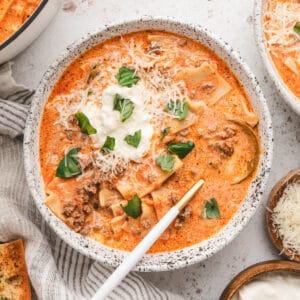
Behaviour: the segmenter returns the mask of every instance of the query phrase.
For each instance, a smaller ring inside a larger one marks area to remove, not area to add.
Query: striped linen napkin
[[[30,102],[30,96],[34,93],[22,85],[18,85],[12,77],[11,62],[0,66],[0,241],[5,242],[20,238],[24,240],[27,266],[33,290],[34,298],[45,300],[84,299],[90,299],[96,291],[111,273],[112,269],[90,259],[77,252],[61,240],[45,223],[35,205],[27,187],[23,166],[22,144],[20,139],[11,139],[22,135]],[[169,292],[160,290],[137,274],[132,272],[112,294],[108,299],[183,299]]]

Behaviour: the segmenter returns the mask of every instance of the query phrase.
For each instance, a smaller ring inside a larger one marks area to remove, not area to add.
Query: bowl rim
[[[246,284],[250,282],[257,277],[268,273],[279,272],[285,272],[283,271],[294,273],[300,273],[300,264],[296,262],[289,261],[283,260],[269,260],[267,261],[260,262],[250,266],[243,270],[234,277],[228,284],[223,291],[219,299],[220,300],[231,300],[235,293],[242,287]]]
[[[176,251],[148,254],[138,263],[134,270],[143,272],[156,271],[164,271],[178,269],[204,260],[216,253],[236,237],[239,232],[243,229],[255,212],[267,183],[267,179],[270,172],[273,152],[273,129],[270,115],[267,104],[256,78],[240,56],[225,42],[206,29],[201,26],[184,22],[168,17],[159,17],[145,16],[140,18],[120,21],[103,27],[91,33],[87,33],[80,39],[69,45],[47,70],[41,80],[32,103],[24,134],[24,161],[26,176],[29,188],[37,206],[44,218],[57,235],[73,248],[85,255],[107,265],[117,267],[122,261],[128,252],[111,248],[90,239],[84,238],[70,229],[52,213],[43,201],[39,202],[39,192],[33,175],[39,170],[39,164],[34,168],[33,162],[39,161],[32,152],[31,146],[38,147],[35,139],[34,122],[34,115],[39,108],[39,100],[48,84],[48,79],[56,73],[62,73],[55,71],[64,60],[68,61],[67,65],[74,60],[74,52],[91,40],[111,32],[116,36],[115,31],[121,28],[128,33],[148,29],[143,28],[134,30],[129,29],[131,25],[137,26],[141,23],[149,29],[158,29],[159,24],[168,32],[175,32],[181,29],[187,30],[189,34],[194,33],[202,36],[202,39],[206,38],[219,49],[241,69],[258,100],[259,108],[263,113],[266,126],[265,150],[261,157],[264,155],[264,160],[260,159],[258,174],[260,175],[260,179],[254,179],[251,184],[253,191],[250,198],[250,187],[244,201],[235,215],[217,234],[202,242]],[[246,216],[240,216],[240,211],[246,200],[250,201]],[[95,249],[103,252],[106,256],[100,256]],[[211,250],[207,251],[207,245],[213,246]],[[93,46],[84,47],[84,52]],[[164,28],[174,26],[176,29]],[[56,81],[60,76],[56,76]],[[224,62],[228,63],[223,57]],[[238,215],[240,219],[236,220]],[[36,174],[41,177],[40,173]]]
[[[7,47],[15,40],[28,28],[41,12],[49,1],[50,0],[41,0],[40,4],[38,5],[34,11],[26,21],[19,27],[17,31],[16,31],[11,35],[2,43],[0,45],[0,51],[6,48]]]
[[[264,8],[267,0],[255,0],[254,11],[254,24],[256,40],[260,55],[263,61],[265,67],[269,76],[286,103],[290,106],[293,111],[299,115],[300,115],[300,100],[296,97],[285,83],[279,74],[267,50],[264,36],[263,25],[263,17],[265,9]]]

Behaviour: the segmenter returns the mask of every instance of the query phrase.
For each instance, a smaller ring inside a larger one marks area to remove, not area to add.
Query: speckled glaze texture
[[[276,68],[266,47],[266,44],[264,36],[263,23],[263,19],[267,0],[255,0],[255,8],[254,12],[255,16],[255,23],[254,21],[255,27],[256,39],[260,54],[263,60],[268,73],[273,82],[285,101],[296,113],[300,115],[300,101],[290,90],[284,82],[280,76]]]
[[[214,254],[225,246],[238,234],[251,218],[259,203],[268,178],[271,166],[273,139],[273,133],[271,120],[267,105],[257,80],[236,52],[234,52],[228,44],[223,42],[207,30],[197,25],[181,23],[172,19],[144,17],[138,20],[123,22],[116,25],[106,26],[102,31],[92,34],[88,34],[67,48],[62,54],[50,67],[43,77],[36,92],[26,126],[24,140],[24,150],[25,168],[29,186],[38,208],[45,219],[59,236],[67,243],[75,249],[95,260],[111,266],[118,266],[126,256],[126,252],[107,247],[72,231],[61,221],[55,216],[45,204],[45,195],[43,181],[41,175],[39,159],[39,134],[41,117],[44,106],[55,83],[65,68],[80,54],[101,42],[118,35],[150,29],[164,30],[181,34],[199,41],[211,49],[226,61],[239,79],[250,99],[254,108],[260,119],[259,130],[262,147],[257,178],[252,182],[247,195],[239,210],[229,223],[217,234],[211,238],[200,243],[180,250],[170,252],[145,255],[134,269],[138,271],[161,271],[181,268],[204,260]]]

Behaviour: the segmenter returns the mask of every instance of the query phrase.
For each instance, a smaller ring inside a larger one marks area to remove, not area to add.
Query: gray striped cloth
[[[27,111],[29,107],[29,99],[33,92],[21,85],[16,84],[11,75],[11,63],[0,66],[0,202],[0,241],[5,242],[20,238],[25,242],[26,261],[33,290],[33,298],[49,300],[72,299],[90,299],[96,291],[111,273],[112,269],[94,261],[80,254],[71,248],[59,238],[55,234],[47,225],[36,208],[27,187],[23,166],[22,141],[12,138],[22,135],[25,124]],[[169,292],[160,290],[135,273],[131,273],[111,295],[109,299],[180,299],[182,298]]]

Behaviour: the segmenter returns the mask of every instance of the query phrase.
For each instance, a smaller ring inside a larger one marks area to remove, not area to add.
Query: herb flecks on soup
[[[184,209],[176,220],[153,246],[149,252],[170,251],[192,245],[209,238],[225,226],[237,211],[247,192],[250,184],[254,177],[259,157],[259,140],[257,128],[258,119],[241,85],[225,63],[211,51],[196,41],[174,34],[157,31],[148,31],[129,34],[103,42],[83,54],[70,64],[56,84],[46,104],[43,115],[40,136],[40,154],[42,174],[45,182],[46,202],[50,209],[72,229],[113,248],[132,250],[158,221],[187,191],[200,178],[205,179],[205,185]]]
[[[0,44],[3,42],[18,30],[26,21],[32,14],[39,4],[40,4],[41,0],[4,0],[0,2]]]
[[[264,28],[266,44],[277,70],[285,83],[294,94],[300,99],[300,2],[292,0],[267,0],[266,4],[264,20]]]

